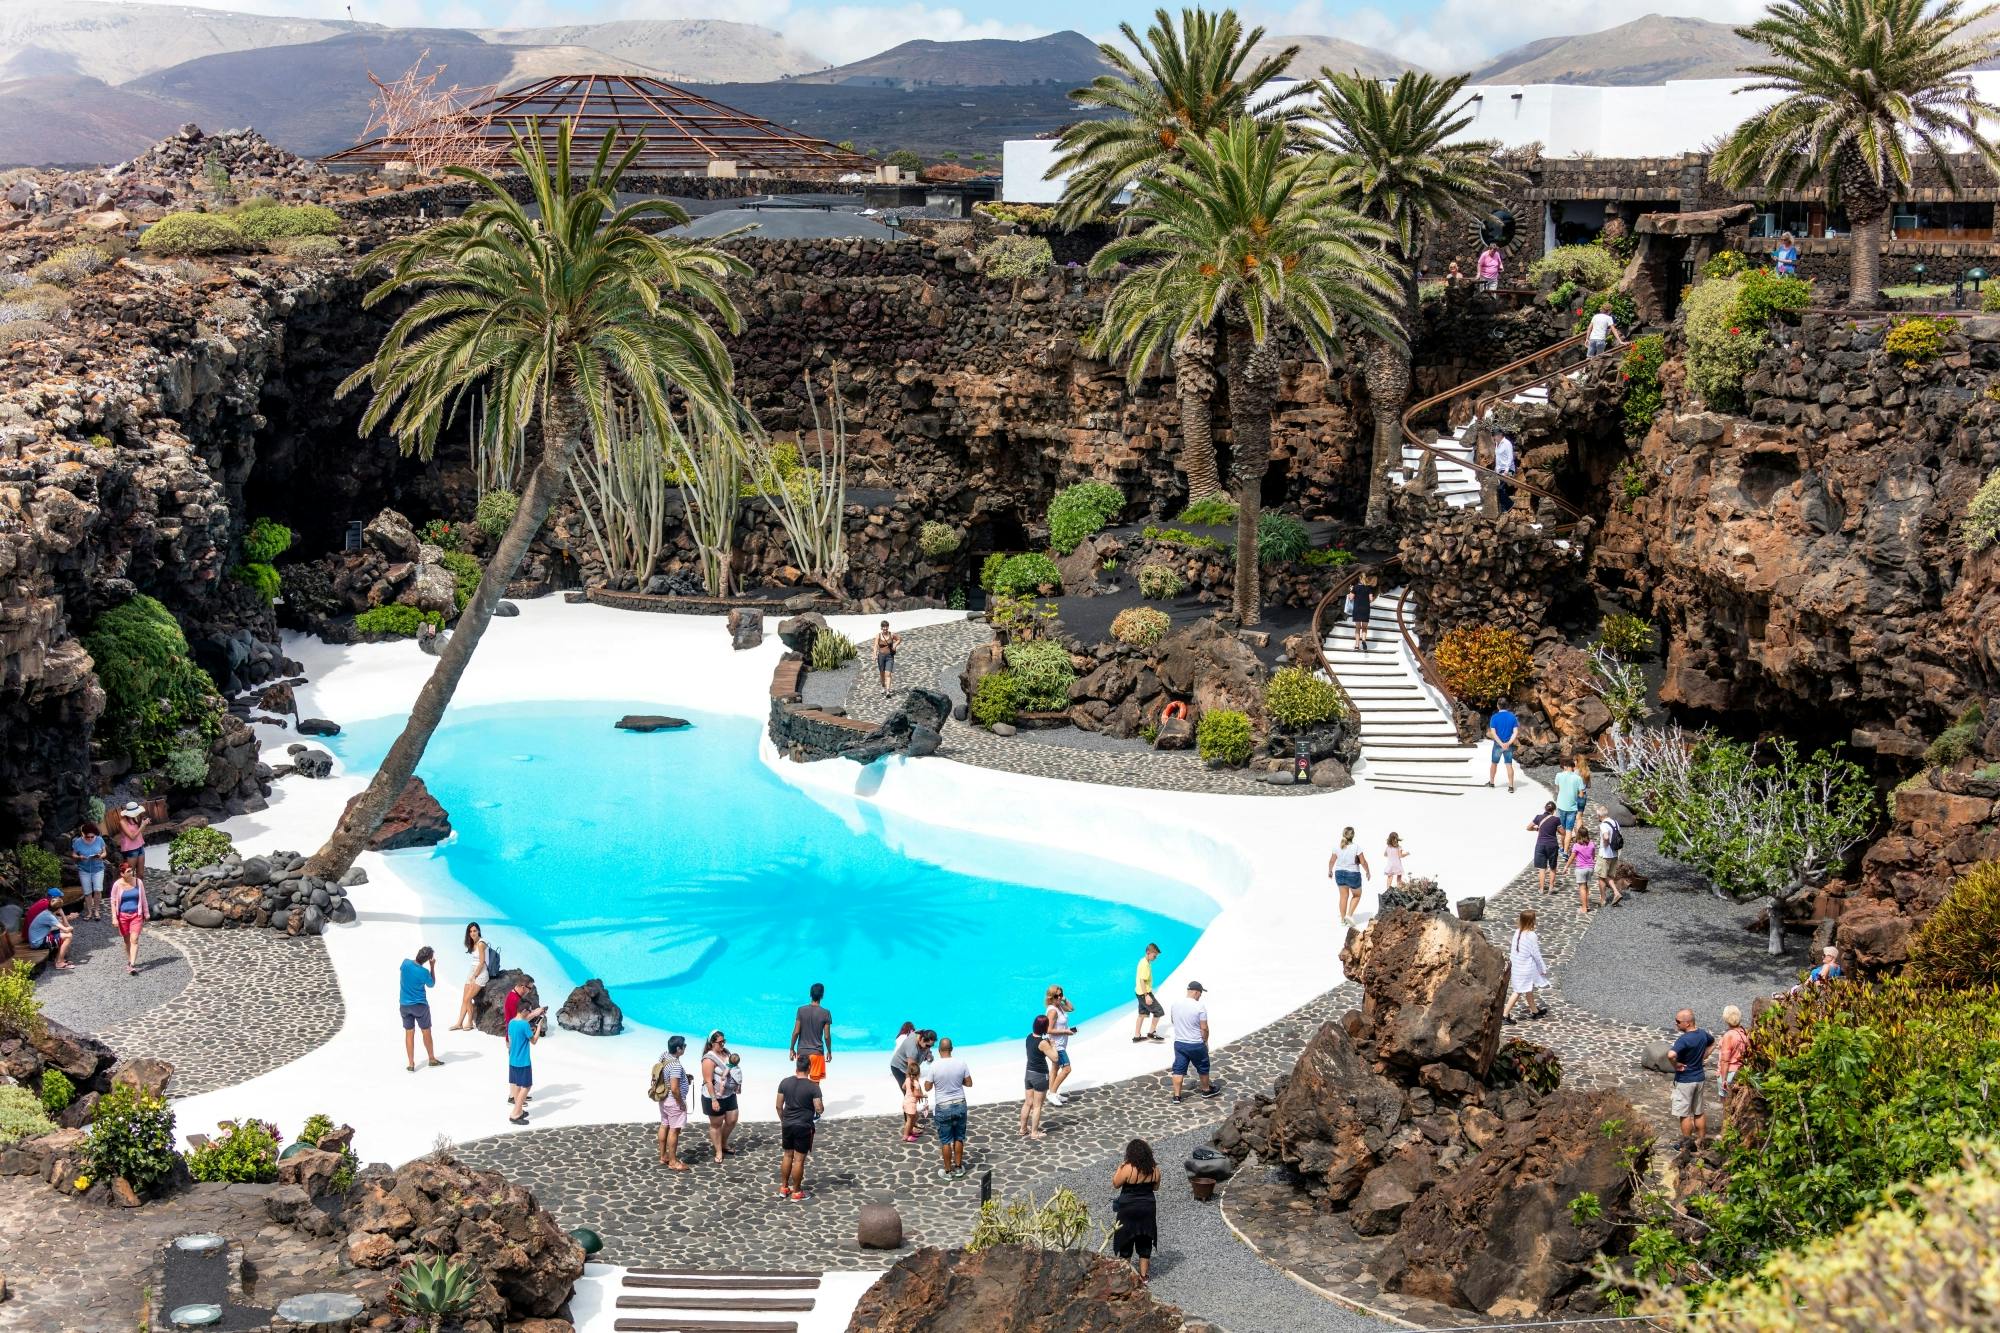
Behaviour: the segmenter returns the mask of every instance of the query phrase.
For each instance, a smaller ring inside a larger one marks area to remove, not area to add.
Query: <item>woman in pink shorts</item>
[[[128,975],[135,975],[138,948],[143,924],[149,916],[149,907],[140,862],[137,858],[129,858],[124,862],[119,878],[114,882],[109,895],[115,925],[124,942],[128,960]]]

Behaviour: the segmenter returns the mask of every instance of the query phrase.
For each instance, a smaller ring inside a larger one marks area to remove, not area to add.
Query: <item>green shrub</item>
[[[1532,659],[1526,641],[1515,631],[1494,627],[1462,627],[1445,632],[1438,642],[1434,658],[1445,687],[1452,695],[1483,708],[1505,698],[1525,683],[1532,671]]]
[[[1054,602],[1039,602],[1032,597],[1017,597],[1006,595],[995,595],[986,613],[987,622],[996,630],[1006,635],[1032,637],[1037,633],[1052,627],[1059,617],[1059,609]]]
[[[1247,762],[1252,749],[1253,737],[1250,721],[1246,714],[1236,710],[1219,709],[1203,712],[1197,725],[1196,734],[1198,753],[1203,761],[1219,760],[1231,766],[1237,766]]]
[[[1580,334],[1586,331],[1592,317],[1601,311],[1609,311],[1621,329],[1630,331],[1638,321],[1636,302],[1623,291],[1611,290],[1597,293],[1584,300],[1579,308],[1579,314],[1572,331]]]
[[[1726,279],[1734,277],[1750,268],[1750,263],[1746,255],[1739,251],[1724,251],[1715,255],[1702,265],[1701,274],[1704,279]]]
[[[187,256],[242,251],[253,248],[250,240],[232,220],[214,214],[185,212],[165,215],[141,233],[138,243],[140,248],[150,254],[165,256]]]
[[[331,236],[306,235],[293,237],[280,238],[269,243],[269,248],[275,252],[297,261],[315,262],[338,258],[344,255],[345,249],[339,240]]]
[[[1211,536],[1195,534],[1180,528],[1163,528],[1149,525],[1142,530],[1142,538],[1197,550],[1223,550],[1226,544],[1219,539]]]
[[[465,543],[464,525],[455,525],[443,518],[431,518],[417,530],[420,543],[434,546],[443,551],[459,551]]]
[[[200,787],[206,780],[209,766],[206,753],[191,747],[181,747],[168,752],[161,767],[166,779],[172,787],[185,790]]]
[[[1571,282],[1586,290],[1598,291],[1616,284],[1623,275],[1623,267],[1615,256],[1600,246],[1587,245],[1558,246],[1529,265],[1527,272],[1529,280],[1539,286],[1546,281],[1556,283]]]
[[[1925,755],[1926,764],[1936,767],[1948,767],[1973,754],[1985,721],[1982,708],[1975,704],[1967,709],[1928,746]]]
[[[1310,538],[1305,524],[1293,515],[1272,511],[1265,511],[1259,515],[1256,540],[1259,562],[1264,565],[1281,564],[1298,559],[1310,546]]]
[[[1275,671],[1265,686],[1266,710],[1275,722],[1289,730],[1313,726],[1342,716],[1344,711],[1338,689],[1330,682],[1298,666],[1286,666]]]
[[[57,855],[35,844],[23,844],[16,850],[16,861],[21,871],[24,887],[32,894],[39,894],[51,887],[59,887],[62,881],[62,863]]]
[[[1642,657],[1651,651],[1653,644],[1653,630],[1650,624],[1641,617],[1625,612],[1615,612],[1605,615],[1600,625],[1599,644],[1621,659]]]
[[[504,535],[518,508],[518,496],[510,490],[493,490],[480,497],[475,510],[475,525],[488,540],[497,541]]]
[[[441,1329],[448,1320],[455,1325],[471,1310],[478,1291],[477,1274],[469,1261],[460,1255],[408,1256],[399,1270],[394,1294],[396,1306],[432,1329]]]
[[[255,590],[267,604],[275,601],[282,588],[282,579],[276,568],[268,563],[250,562],[234,566],[230,571],[231,577]]]
[[[1633,340],[1628,346],[1620,364],[1621,378],[1626,389],[1621,411],[1626,437],[1636,439],[1645,435],[1661,409],[1664,399],[1660,373],[1666,358],[1666,338],[1661,334],[1648,334]]]
[[[2000,282],[1995,282],[1981,289],[1980,300],[1980,309],[1986,313],[2000,313]]]
[[[1715,407],[1728,408],[1742,405],[1741,382],[1754,370],[1767,341],[1763,329],[1744,325],[1739,317],[1739,279],[1709,281],[1693,288],[1682,304],[1687,350],[1686,356],[1689,381],[1706,402]]]
[[[61,1114],[74,1100],[75,1093],[74,1084],[62,1070],[50,1067],[44,1070],[40,1080],[39,1103],[50,1116]]]
[[[996,237],[980,247],[974,256],[980,270],[986,277],[1005,280],[1030,279],[1044,276],[1054,264],[1052,249],[1047,239],[1037,236],[1004,235]]]
[[[294,535],[290,528],[267,518],[260,517],[251,524],[241,541],[245,561],[271,565],[293,545]]]
[[[854,642],[841,632],[828,628],[817,630],[811,646],[810,655],[810,669],[817,671],[828,671],[837,669],[858,656],[858,649]]]
[[[1996,468],[1985,480],[1968,504],[1960,529],[1960,539],[1969,550],[1976,552],[1983,550],[2000,540],[2000,468]],[[1994,290],[2000,290],[2000,283],[1996,283]]]
[[[1179,596],[1186,588],[1186,579],[1179,567],[1162,563],[1153,563],[1140,566],[1136,575],[1141,596],[1151,600],[1165,600]]]
[[[194,1149],[186,1156],[189,1173],[197,1182],[266,1183],[276,1180],[279,1147],[281,1136],[275,1125],[252,1119],[221,1122],[222,1136]]]
[[[1771,270],[1753,269],[1744,272],[1735,279],[1738,296],[1737,317],[1744,325],[1767,330],[1775,319],[1803,311],[1810,305],[1812,289],[1809,281],[1795,276],[1781,276]]]
[[[1075,677],[1074,667],[1068,650],[1059,643],[1045,639],[1010,643],[1004,650],[1005,659],[1019,692],[1019,707],[1026,711],[1058,711],[1069,708],[1069,691]]]
[[[1343,548],[1311,548],[1302,553],[1299,561],[1311,568],[1341,569],[1352,563],[1355,557],[1351,551]]]
[[[112,261],[111,256],[101,247],[86,243],[78,243],[62,247],[29,272],[33,281],[62,285],[79,281],[108,267]]]
[[[1559,311],[1567,309],[1586,292],[1573,281],[1566,281],[1560,283],[1545,296],[1544,300],[1550,308]]]
[[[1093,1231],[1086,1201],[1065,1187],[1056,1191],[1044,1204],[1030,1195],[1005,1202],[989,1198],[981,1207],[965,1248],[972,1253],[998,1246],[1017,1246],[1050,1250],[1074,1250],[1082,1247]]]
[[[1947,332],[1955,326],[1952,320],[1916,316],[1898,323],[1885,336],[1884,351],[1902,361],[1906,368],[1915,369],[1937,358],[1945,349]]]
[[[1005,671],[995,671],[983,676],[976,685],[969,706],[970,716],[981,725],[989,727],[998,723],[1012,724],[1016,720],[1020,706],[1020,691],[1012,675]]]
[[[1171,621],[1166,613],[1152,607],[1141,606],[1122,609],[1114,618],[1110,627],[1112,637],[1122,643],[1148,648],[1158,643],[1170,629]]]
[[[439,563],[452,573],[454,584],[454,608],[462,611],[475,595],[483,574],[483,569],[476,557],[462,551],[452,550],[443,552]]]
[[[323,206],[311,204],[273,205],[239,210],[232,218],[240,232],[251,240],[261,243],[282,239],[311,236],[328,237],[338,234],[341,220],[334,211]]]
[[[0,972],[0,1031],[21,1037],[38,1037],[45,1029],[30,965],[27,961],[17,959]]]
[[[420,611],[414,607],[398,603],[365,610],[355,617],[355,629],[365,634],[380,634],[414,638],[425,623],[441,629],[443,624],[442,615],[433,611]]]
[[[1052,500],[1048,512],[1051,546],[1059,554],[1069,554],[1087,537],[1102,529],[1125,505],[1124,495],[1115,487],[1103,482],[1087,481],[1059,490]]]
[[[988,555],[983,562],[978,580],[980,587],[989,592],[995,592],[995,580],[1009,557],[1006,553],[995,552]]]
[[[183,829],[174,836],[169,845],[169,867],[176,872],[187,872],[219,863],[234,849],[230,835],[218,829],[204,826],[194,826]]]
[[[19,1086],[0,1086],[0,1147],[9,1147],[23,1139],[37,1137],[54,1132],[56,1126],[50,1118],[51,1114],[34,1092]]]
[[[320,1113],[314,1113],[307,1118],[295,1142],[317,1147],[321,1139],[337,1127],[330,1116]]]
[[[1038,551],[1007,557],[994,574],[990,590],[1005,595],[1019,595],[1030,594],[1045,586],[1061,587],[1061,574],[1054,561]]]
[[[2000,938],[2000,862],[1986,862],[1971,867],[1955,881],[1947,894],[1910,940],[1908,971],[1920,981],[1957,990],[2000,986],[2000,956],[1994,952],[1994,941]]]
[[[920,527],[918,541],[920,549],[925,556],[933,560],[940,560],[955,553],[961,544],[961,534],[954,526],[940,521],[932,520],[923,523]]]
[[[187,641],[170,613],[155,599],[141,595],[103,614],[83,638],[107,700],[98,733],[114,749],[128,755],[137,769],[156,768],[169,750],[189,743],[185,733],[195,731],[205,743],[218,736],[223,705],[209,678],[189,659]]]
[[[99,1099],[84,1150],[92,1178],[109,1180],[122,1177],[143,1194],[173,1174],[176,1158],[174,1147],[174,1115],[166,1099],[123,1082]]]
[[[1237,508],[1233,501],[1221,496],[1211,496],[1191,504],[1181,513],[1176,522],[1196,526],[1212,527],[1233,525],[1237,516]]]

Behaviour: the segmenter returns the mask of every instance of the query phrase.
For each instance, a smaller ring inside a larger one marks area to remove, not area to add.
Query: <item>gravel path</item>
[[[67,973],[46,968],[35,984],[44,1015],[79,1032],[97,1033],[175,1000],[194,977],[187,957],[161,931],[148,927],[141,932],[138,975],[127,975],[122,941],[111,923],[77,920],[77,944],[72,948],[71,961],[79,966]]]
[[[1186,1184],[1180,1163],[1195,1145],[1208,1142],[1213,1127],[1150,1142],[1163,1174],[1157,1202],[1159,1241],[1150,1272],[1154,1292],[1189,1316],[1211,1320],[1234,1333],[1372,1333],[1395,1326],[1351,1311],[1310,1291],[1263,1262],[1228,1229],[1216,1202],[1196,1203]],[[1111,1223],[1111,1177],[1123,1153],[1107,1156],[1099,1165],[1038,1184],[1036,1192],[1040,1197],[1066,1186],[1087,1201],[1094,1223]]]

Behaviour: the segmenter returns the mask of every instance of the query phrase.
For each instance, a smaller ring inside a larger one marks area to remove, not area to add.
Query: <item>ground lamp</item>
[[[569,1236],[577,1242],[587,1259],[601,1252],[604,1246],[600,1234],[590,1228],[580,1227],[570,1231]]]

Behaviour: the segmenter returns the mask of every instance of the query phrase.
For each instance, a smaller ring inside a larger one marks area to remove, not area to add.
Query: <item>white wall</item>
[[[1747,91],[1750,79],[1680,80],[1658,85],[1623,87],[1572,85],[1467,85],[1466,113],[1472,118],[1464,137],[1493,140],[1511,149],[1539,142],[1549,159],[1588,155],[1604,158],[1660,157],[1702,151],[1746,119],[1776,102],[1777,93]],[[1042,179],[1056,153],[1053,140],[1008,141],[1004,146],[1004,199],[1020,202],[1053,202],[1061,196],[1061,182]],[[1983,99],[2000,102],[2000,71],[1979,71],[1971,76]]]

